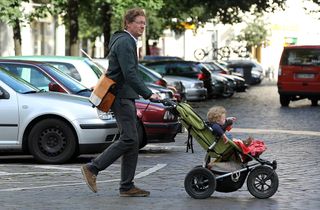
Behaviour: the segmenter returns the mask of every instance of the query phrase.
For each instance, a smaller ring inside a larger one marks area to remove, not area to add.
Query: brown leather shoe
[[[151,194],[150,193],[149,191],[146,191],[134,186],[134,187],[127,191],[121,192],[120,193],[120,197],[147,197]]]
[[[82,167],[81,165],[81,171],[83,175],[83,177],[87,184],[90,189],[95,193],[97,192],[96,179],[96,175],[92,173],[89,169],[87,165],[83,165]]]

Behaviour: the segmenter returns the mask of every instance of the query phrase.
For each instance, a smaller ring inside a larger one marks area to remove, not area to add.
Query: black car
[[[162,75],[161,75],[157,72],[144,66],[141,64],[139,64],[138,67],[139,73],[141,76],[143,80],[148,86],[152,88],[156,88],[156,84],[157,86],[161,86],[165,87],[161,89],[167,88],[171,90],[172,93],[173,91],[173,96],[177,101],[181,101],[185,100],[185,88],[182,83],[181,81],[175,81],[170,84],[164,79]]]
[[[254,61],[250,60],[231,60],[229,61],[228,62],[227,67],[230,71],[239,73],[244,76],[242,77],[244,78],[246,83],[250,85],[260,84],[262,81],[264,77],[263,73],[263,69],[261,65],[258,63]]]
[[[149,62],[144,63],[144,65],[152,69],[164,76],[166,75],[181,76],[185,77],[194,78],[201,80],[204,82],[204,86],[207,90],[207,93],[209,98],[214,96],[217,94],[217,90],[216,90],[212,80],[212,75],[210,71],[204,66],[200,63],[198,62],[179,60],[165,60],[161,61],[157,61]]]
[[[211,61],[209,62],[205,62],[204,64],[214,73],[223,76],[229,80],[229,81],[232,80],[231,84],[232,83],[234,83],[233,87],[235,91],[240,92],[245,92],[248,87],[248,86],[246,83],[244,78],[240,76],[234,74],[236,74],[237,73],[233,73],[215,61]]]

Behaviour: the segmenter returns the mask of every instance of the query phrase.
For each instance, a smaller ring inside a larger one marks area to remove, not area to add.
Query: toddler
[[[218,138],[222,138],[225,144],[226,143],[228,142],[228,139],[235,140],[230,135],[229,139],[226,134],[226,130],[230,130],[232,126],[233,122],[235,122],[236,118],[232,117],[226,118],[226,110],[224,107],[220,106],[214,106],[209,109],[209,110],[207,114],[208,124],[211,128],[214,135]],[[254,138],[250,137],[246,140],[242,142],[245,144],[243,145],[248,146],[252,143],[253,139]]]

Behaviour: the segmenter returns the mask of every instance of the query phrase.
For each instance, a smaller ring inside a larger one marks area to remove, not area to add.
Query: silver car
[[[101,152],[109,143],[117,137],[118,131],[114,117],[108,113],[103,113],[92,107],[88,99],[84,97],[52,92],[43,92],[28,83],[8,72],[0,69],[0,151],[19,151],[32,154],[36,160],[45,163],[62,163],[80,154]]]
[[[168,76],[166,75],[162,77],[170,84],[174,83],[176,81],[181,81],[185,89],[185,97],[187,101],[198,101],[205,100],[207,97],[207,90],[204,86],[203,81],[186,77],[176,76]]]

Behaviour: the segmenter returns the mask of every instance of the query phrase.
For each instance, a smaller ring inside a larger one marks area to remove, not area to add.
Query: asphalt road
[[[21,209],[25,210],[38,209],[108,209],[112,210],[125,209],[150,209],[154,210],[167,209],[256,209],[264,210],[269,209],[320,209],[320,176],[319,157],[320,145],[320,106],[311,107],[308,99],[291,103],[288,108],[280,108],[276,87],[272,82],[265,82],[261,85],[252,87],[245,93],[236,93],[231,99],[214,99],[203,102],[196,102],[190,103],[204,119],[206,112],[211,105],[222,105],[227,108],[229,116],[234,116],[238,119],[233,130],[234,137],[244,138],[250,135],[257,139],[263,139],[268,147],[262,158],[278,161],[279,189],[273,197],[263,200],[254,198],[247,190],[246,184],[240,189],[231,193],[223,193],[215,192],[210,198],[202,200],[196,200],[188,196],[184,189],[183,181],[186,174],[195,166],[201,164],[205,154],[204,150],[195,142],[194,147],[195,153],[186,153],[185,142],[188,134],[184,133],[177,135],[175,143],[159,144],[152,144],[141,150],[135,180],[137,186],[151,191],[151,196],[147,198],[122,198],[118,196],[118,186],[120,174],[120,164],[119,160],[98,176],[98,193],[92,193],[83,181],[79,166],[91,160],[95,155],[82,156],[70,163],[61,165],[50,165],[38,164],[29,156],[0,156],[0,209]]]

